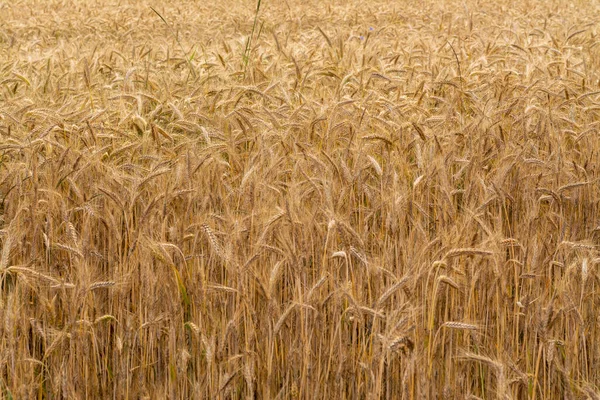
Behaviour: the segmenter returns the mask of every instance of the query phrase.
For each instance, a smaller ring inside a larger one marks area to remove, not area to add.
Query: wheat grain
[[[473,248],[457,248],[449,251],[445,254],[444,259],[450,259],[461,256],[465,255],[470,256],[468,255],[473,255],[488,256],[493,255],[493,252],[489,250]]]
[[[107,288],[115,286],[116,283],[113,281],[104,281],[100,282],[96,282],[91,284],[87,289],[91,291],[102,288]]]
[[[456,322],[448,321],[450,322],[445,322],[442,326],[453,329],[464,330],[476,330],[480,329],[479,326],[472,324],[464,323],[460,322]]]

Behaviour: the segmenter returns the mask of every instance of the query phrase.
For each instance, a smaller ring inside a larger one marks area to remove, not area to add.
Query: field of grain
[[[596,1],[371,1],[263,0],[258,11],[256,1],[0,0],[0,398],[229,399],[600,399],[600,185],[600,4]]]

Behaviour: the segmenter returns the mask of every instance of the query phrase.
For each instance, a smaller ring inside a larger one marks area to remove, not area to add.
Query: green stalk
[[[249,58],[251,50],[251,46],[252,38],[253,38],[256,27],[261,4],[261,0],[257,0],[257,5],[252,29],[251,34],[246,44],[246,45],[243,57],[244,67],[244,75],[245,75],[248,63],[249,63]]]

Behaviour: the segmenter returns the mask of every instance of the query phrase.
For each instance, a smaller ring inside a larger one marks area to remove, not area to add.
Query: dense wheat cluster
[[[593,1],[410,2],[265,0],[257,13],[256,1],[21,0],[0,3],[0,398],[30,398],[415,399],[599,399],[600,378],[599,274],[600,256],[600,46],[599,5]]]

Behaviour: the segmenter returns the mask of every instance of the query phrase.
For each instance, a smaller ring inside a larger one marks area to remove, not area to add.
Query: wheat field
[[[600,253],[600,4],[596,1],[395,1],[287,0],[283,1],[17,0],[0,2],[0,398],[13,399],[439,399],[600,399]]]

